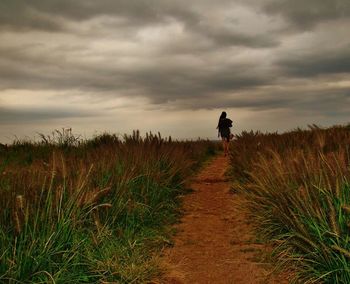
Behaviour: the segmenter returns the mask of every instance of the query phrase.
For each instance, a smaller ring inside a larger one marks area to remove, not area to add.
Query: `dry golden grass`
[[[276,247],[275,254],[279,260],[282,267],[296,266],[296,278],[305,282],[350,283],[350,264],[348,255],[350,238],[349,231],[350,216],[347,209],[350,203],[349,160],[350,131],[349,127],[336,126],[326,129],[311,125],[310,130],[297,130],[282,134],[273,133],[269,134],[246,132],[239,135],[232,145],[231,158],[231,174],[241,183],[234,188],[246,196],[246,207],[249,211],[258,233],[267,240],[272,240]]]
[[[43,140],[39,142],[16,141],[13,145],[0,148],[0,246],[5,249],[0,254],[0,282],[52,282],[96,283],[100,281],[124,283],[135,282],[145,282],[159,273],[155,252],[165,244],[168,237],[164,226],[176,220],[178,202],[177,195],[181,193],[184,184],[199,164],[211,153],[215,151],[215,145],[208,141],[182,142],[174,141],[170,138],[163,139],[160,135],[147,134],[143,139],[137,130],[132,135],[119,138],[114,135],[104,134],[86,142],[72,135],[71,130],[61,132],[56,131],[52,137],[42,136]]]

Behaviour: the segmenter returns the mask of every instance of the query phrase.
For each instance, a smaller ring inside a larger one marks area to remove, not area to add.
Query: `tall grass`
[[[183,192],[185,182],[204,159],[215,151],[215,145],[209,141],[179,142],[149,133],[143,139],[137,130],[132,135],[121,138],[108,134],[100,135],[90,140],[84,140],[73,135],[70,130],[56,132],[51,136],[43,136],[40,142],[17,141],[12,145],[0,148],[0,283],[95,283],[112,282],[123,283],[144,282],[157,276],[160,272],[157,253],[164,244],[169,243],[170,232],[166,225],[175,221],[178,213],[178,201],[177,196]]]
[[[268,134],[245,132],[238,136],[232,145],[231,158],[231,173],[240,183],[238,187],[240,192],[245,196],[246,204],[256,228],[261,237],[272,242],[275,246],[275,254],[282,268],[288,268],[293,267],[296,280],[305,283],[350,283],[350,189],[349,152],[350,132],[349,127],[336,126],[328,129],[323,129],[312,125],[309,130],[298,129],[294,131],[280,135],[276,133]]]

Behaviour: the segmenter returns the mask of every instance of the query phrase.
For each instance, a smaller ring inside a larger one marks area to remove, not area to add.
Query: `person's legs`
[[[222,142],[224,154],[226,157],[226,138],[224,137],[222,137]]]
[[[223,145],[224,155],[227,156],[229,151],[228,152],[229,148],[229,144],[228,139],[224,137],[223,140]]]

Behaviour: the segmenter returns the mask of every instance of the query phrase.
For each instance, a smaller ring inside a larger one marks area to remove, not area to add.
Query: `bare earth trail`
[[[184,215],[180,223],[176,227],[178,231],[174,246],[164,252],[166,262],[170,264],[171,271],[161,283],[177,284],[212,283],[216,284],[223,283],[240,283],[244,284],[257,283],[289,283],[281,276],[277,277],[271,273],[272,269],[271,264],[262,263],[262,252],[267,249],[265,245],[256,243],[249,222],[239,208],[243,198],[236,194],[229,193],[230,184],[225,175],[228,165],[228,159],[222,156],[218,156],[198,174],[191,187],[195,192],[184,197]]]

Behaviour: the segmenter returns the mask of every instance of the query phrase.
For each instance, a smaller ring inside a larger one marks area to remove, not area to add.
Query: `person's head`
[[[220,116],[220,119],[226,118],[227,115],[225,111],[224,110]]]

